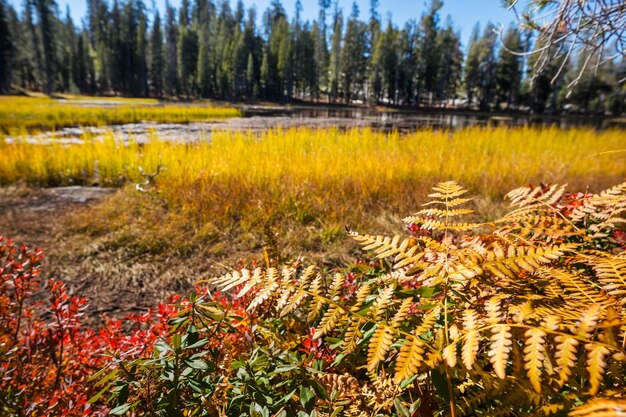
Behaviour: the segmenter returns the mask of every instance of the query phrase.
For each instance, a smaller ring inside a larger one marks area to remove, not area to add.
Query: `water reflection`
[[[444,109],[440,111],[435,110],[421,111],[378,111],[372,108],[301,107],[261,107],[250,106],[242,108],[244,118],[288,118],[293,119],[289,125],[293,124],[297,119],[303,125],[318,125],[320,121],[325,121],[326,125],[335,125],[339,127],[359,127],[366,126],[377,129],[407,131],[423,128],[437,128],[458,129],[471,126],[556,126],[564,129],[583,126],[601,129],[612,127],[626,127],[626,120],[587,116],[543,116],[523,114],[491,114],[459,111]]]

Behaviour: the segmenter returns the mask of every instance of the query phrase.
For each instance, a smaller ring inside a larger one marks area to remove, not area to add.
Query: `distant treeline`
[[[313,22],[303,20],[301,0],[296,1],[295,14],[289,18],[279,0],[273,0],[257,26],[256,9],[246,10],[240,0],[232,10],[229,0],[183,0],[178,10],[167,3],[164,17],[156,10],[150,11],[142,0],[87,0],[88,10],[81,26],[75,25],[67,11],[63,18],[54,0],[25,0],[21,11],[0,0],[0,91],[37,90],[50,94],[56,92],[78,92],[86,94],[117,94],[142,97],[218,98],[227,100],[256,99],[283,101],[298,99],[334,102],[363,102],[410,106],[430,106],[455,105],[481,108],[529,109],[536,112],[559,111],[565,108],[588,112],[619,114],[625,112],[626,90],[618,81],[626,76],[626,62],[608,63],[597,74],[586,74],[569,94],[565,87],[584,58],[580,56],[563,71],[549,66],[532,84],[528,75],[533,66],[533,59],[510,53],[528,51],[532,44],[532,36],[513,26],[507,29],[501,39],[494,25],[489,24],[481,31],[476,25],[468,48],[463,47],[450,16],[443,23],[440,16],[441,0],[432,0],[424,15],[399,27],[379,15],[378,0],[371,0],[368,16],[363,19],[355,3],[348,15],[329,0],[319,0],[319,17]]]

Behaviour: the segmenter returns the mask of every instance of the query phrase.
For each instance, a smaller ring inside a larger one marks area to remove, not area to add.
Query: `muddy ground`
[[[73,220],[77,214],[82,214],[118,190],[93,187],[64,187],[48,189],[35,189],[23,187],[0,188],[0,234],[12,239],[18,245],[42,248],[45,253],[43,283],[50,277],[60,278],[67,283],[70,293],[84,296],[91,301],[86,313],[90,321],[100,322],[102,314],[120,317],[133,312],[142,312],[167,299],[169,295],[189,292],[198,280],[208,273],[214,274],[220,268],[198,257],[193,262],[188,259],[149,256],[125,255],[123,251],[100,250],[98,241],[90,241],[87,237],[72,232]]]

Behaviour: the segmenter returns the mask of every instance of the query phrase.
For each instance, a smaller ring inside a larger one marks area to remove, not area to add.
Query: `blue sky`
[[[489,21],[498,24],[507,25],[515,20],[514,13],[503,8],[501,0],[444,0],[444,6],[441,12],[443,21],[448,13],[453,19],[455,27],[461,31],[463,44],[466,48],[472,28],[476,22],[480,22],[482,28]],[[419,18],[426,8],[427,2],[423,0],[380,0],[379,11],[385,22],[390,12],[394,22],[399,25],[403,25],[408,19]],[[68,4],[72,17],[77,25],[85,17],[87,0],[56,0],[63,15]],[[305,20],[312,20],[317,18],[318,10],[318,0],[301,0],[303,5],[303,16]],[[270,3],[271,0],[243,0],[247,8],[253,5],[257,8],[259,17]],[[369,0],[356,0],[363,19],[369,15]],[[290,17],[292,17],[296,0],[282,0],[282,3]],[[338,0],[346,15],[350,12],[353,0]],[[163,11],[165,0],[143,0],[150,8],[153,1]],[[22,0],[9,0],[9,3],[19,10],[21,9]],[[178,6],[182,0],[170,0],[171,5]],[[231,4],[235,4],[236,0],[231,0]]]

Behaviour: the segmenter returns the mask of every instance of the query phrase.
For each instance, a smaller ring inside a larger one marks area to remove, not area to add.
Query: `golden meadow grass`
[[[140,239],[147,245],[163,246],[168,239],[191,245],[197,239],[252,232],[258,235],[264,222],[276,223],[279,228],[293,230],[293,239],[323,244],[339,235],[346,224],[363,226],[390,215],[403,216],[416,209],[432,185],[439,181],[454,179],[476,194],[497,199],[512,188],[542,182],[569,183],[572,190],[596,190],[623,180],[626,174],[624,153],[591,155],[624,148],[623,130],[610,130],[539,128],[485,128],[475,127],[456,131],[424,130],[406,134],[381,132],[368,129],[339,130],[335,129],[312,129],[270,130],[262,133],[221,131],[212,133],[210,141],[191,143],[171,143],[154,138],[146,144],[116,142],[112,135],[103,140],[86,138],[83,145],[39,145],[22,141],[0,144],[0,184],[25,183],[38,185],[99,184],[113,186],[141,182],[139,167],[150,173],[160,164],[166,169],[156,177],[157,189],[148,195],[137,192],[133,186],[128,187],[109,204],[102,206],[97,216],[89,216],[89,223],[101,231],[136,228],[127,239]]]
[[[213,107],[207,104],[191,104],[187,105],[169,104],[160,106],[158,101],[153,99],[137,99],[85,97],[68,96],[63,100],[59,100],[45,97],[0,96],[0,132],[22,133],[36,129],[42,129],[51,130],[68,126],[99,126],[147,121],[174,123],[220,119],[240,116],[238,109],[222,107]],[[107,104],[108,108],[101,105]],[[94,104],[92,108],[90,101]]]

